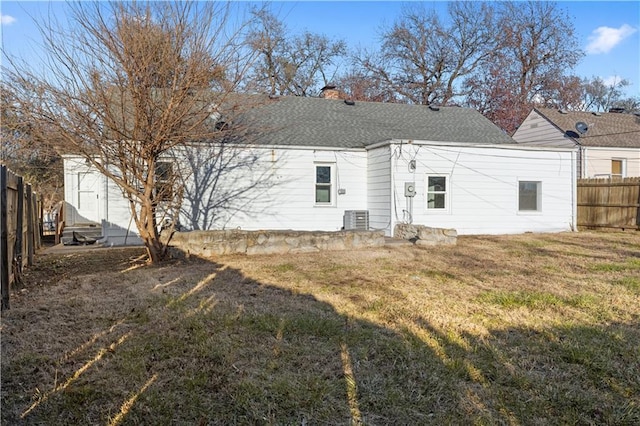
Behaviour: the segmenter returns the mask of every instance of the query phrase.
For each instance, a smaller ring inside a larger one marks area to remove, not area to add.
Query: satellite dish
[[[582,122],[577,122],[579,123],[576,123],[575,127],[579,134],[585,134],[588,130],[588,126],[586,123]]]

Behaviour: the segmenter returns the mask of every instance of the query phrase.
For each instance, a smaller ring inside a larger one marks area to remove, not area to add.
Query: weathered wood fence
[[[579,179],[577,185],[578,227],[588,228],[640,229],[640,178],[635,177],[631,178],[591,179]]]
[[[24,182],[22,177],[13,173],[4,165],[0,165],[0,252],[1,306],[2,310],[9,309],[9,302],[11,287],[22,282],[22,271],[24,266],[32,264],[35,252],[41,245],[41,207],[36,195],[32,190],[31,185]]]

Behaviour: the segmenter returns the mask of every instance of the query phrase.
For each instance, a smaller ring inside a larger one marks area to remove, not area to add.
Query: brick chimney
[[[321,89],[320,97],[327,99],[332,99],[337,100],[342,99],[342,97],[340,91],[335,87],[337,86],[335,86],[329,85],[325,86]]]

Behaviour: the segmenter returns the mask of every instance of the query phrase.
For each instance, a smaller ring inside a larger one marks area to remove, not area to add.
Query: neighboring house
[[[241,152],[240,157],[252,157],[250,167],[231,169],[224,174],[212,193],[186,199],[180,223],[190,228],[212,229],[335,230],[357,228],[380,229],[391,237],[396,224],[409,222],[433,227],[455,228],[459,234],[505,234],[531,232],[557,232],[575,229],[575,149],[520,146],[475,110],[456,107],[432,107],[413,105],[343,101],[338,99],[293,97],[265,98],[263,105],[248,112],[236,121],[265,130]],[[79,157],[65,156],[67,223],[88,220],[102,224],[103,234],[117,244],[131,238],[132,227],[126,204],[119,189],[100,175],[89,169]],[[204,213],[202,207],[193,201],[223,192],[224,188],[248,188],[238,198],[238,204],[207,216],[215,220],[205,223],[193,218]],[[186,182],[185,191],[195,184]]]
[[[532,110],[513,135],[516,142],[529,146],[556,147],[567,147],[577,149],[577,172],[579,178],[620,177],[640,176],[640,116],[618,112],[599,113],[570,111],[542,108]]]

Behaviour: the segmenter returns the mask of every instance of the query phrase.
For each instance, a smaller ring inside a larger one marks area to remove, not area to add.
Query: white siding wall
[[[489,147],[468,147],[404,144],[401,149],[392,146],[393,189],[398,208],[393,218],[395,223],[406,220],[407,214],[401,210],[411,213],[413,223],[434,227],[455,228],[459,234],[505,234],[531,232],[554,232],[571,230],[574,219],[575,172],[572,151],[549,151],[518,149],[504,149]],[[448,175],[449,207],[446,211],[426,210],[426,178],[427,174]],[[518,180],[540,181],[542,185],[542,207],[540,212],[518,212]],[[412,205],[404,195],[404,182],[415,182],[417,192]],[[416,159],[416,169],[412,173],[408,166],[410,159]]]
[[[608,148],[603,148],[589,147],[584,149],[585,173],[584,178],[601,177],[605,177],[611,173],[611,163],[612,159],[623,159],[626,168],[624,177],[631,177],[640,176],[640,149]]]
[[[392,235],[391,223],[392,207],[391,163],[390,160],[390,148],[388,145],[368,151],[367,190],[367,204],[369,212],[370,225],[370,229],[384,229],[387,235]]]
[[[135,223],[130,221],[131,217],[128,202],[117,185],[94,169],[87,166],[83,157],[67,155],[63,156],[64,162],[64,175],[66,210],[65,221],[67,226],[71,226],[91,222],[99,224],[102,228],[102,235],[107,238],[107,242],[115,245],[130,244],[140,244],[141,240],[137,237],[137,229]],[[91,190],[95,193],[91,197],[97,199],[94,207],[89,214],[83,207],[79,196],[79,181],[78,174],[88,173],[94,176],[96,184],[86,187],[87,191]]]
[[[228,208],[218,212],[208,229],[280,229],[332,231],[342,229],[344,210],[369,210],[371,229],[385,229],[390,236],[396,223],[412,219],[412,223],[436,227],[455,228],[459,234],[502,234],[528,232],[557,232],[571,229],[575,210],[575,160],[573,152],[560,150],[555,151],[520,148],[453,146],[420,143],[408,144],[393,143],[367,151],[340,151],[327,149],[255,148],[245,154],[255,156],[250,168],[240,168],[224,174],[213,194],[224,193],[225,188],[254,188],[242,193]],[[135,224],[131,223],[127,202],[116,185],[106,180],[103,189],[106,193],[100,218],[113,243],[135,242]],[[446,211],[426,210],[426,178],[428,174],[447,175],[449,207]],[[526,213],[518,211],[518,180],[540,181],[542,186],[542,208],[540,212]],[[315,206],[315,168],[317,164],[331,165],[333,169],[332,184],[334,204],[330,206]],[[65,159],[65,195],[73,200],[73,175],[85,165],[79,160]],[[411,199],[404,196],[404,182],[415,182],[416,196]],[[189,225],[188,217],[181,217],[181,224]],[[417,163],[414,171],[409,166],[411,159]]]
[[[74,192],[78,190],[76,188],[75,177],[80,164],[80,160],[76,158],[66,157],[63,156],[64,182],[65,217],[64,219],[66,225],[72,225],[75,221],[74,196]]]
[[[230,208],[218,212],[213,224],[208,226],[209,229],[233,229],[256,230],[262,229],[285,230],[313,230],[332,231],[342,229],[344,210],[363,210],[367,208],[367,153],[363,151],[338,151],[323,149],[287,149],[255,148],[249,154],[257,155],[257,159],[250,169],[244,168],[225,174],[218,187],[221,194],[229,187],[249,188],[258,183],[254,189],[243,192]],[[316,163],[333,166],[332,187],[332,196],[334,201],[331,206],[315,206],[315,169]],[[189,218],[183,217],[180,222],[188,226]],[[337,193],[339,189],[344,190],[344,194]],[[184,209],[189,212],[189,205]]]
[[[142,244],[142,240],[139,238],[136,223],[132,220],[128,201],[124,196],[122,190],[112,181],[107,178],[107,183],[106,212],[103,216],[103,234],[107,239],[108,243],[116,245],[131,245]]]

